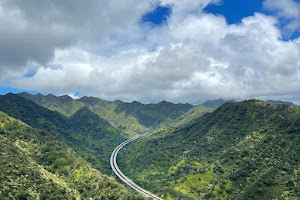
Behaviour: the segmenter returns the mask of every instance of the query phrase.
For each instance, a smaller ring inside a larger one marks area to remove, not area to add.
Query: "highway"
[[[156,196],[150,192],[142,188],[132,181],[132,180],[125,176],[119,168],[117,164],[117,155],[120,150],[126,145],[131,142],[147,135],[147,133],[142,135],[136,136],[134,137],[125,141],[115,148],[111,155],[110,160],[110,164],[112,169],[117,176],[127,185],[141,194],[147,197],[149,197],[156,200],[164,200]]]

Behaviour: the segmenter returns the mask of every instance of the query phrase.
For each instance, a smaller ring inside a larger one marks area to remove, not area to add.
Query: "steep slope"
[[[181,126],[191,122],[195,119],[199,118],[200,117],[206,113],[211,112],[214,110],[214,109],[207,107],[203,105],[197,105],[190,109],[176,120],[175,123],[172,124],[172,126]]]
[[[8,116],[0,111],[0,199],[71,199],[138,199],[143,199],[140,197],[136,197],[123,186],[119,184],[112,178],[102,174],[81,158],[73,151],[60,142],[56,140],[48,133],[44,131],[34,129],[23,123]]]
[[[51,130],[51,133],[56,135],[57,137],[64,138],[68,138],[69,133],[64,131],[71,128],[67,122],[67,118],[64,117],[58,113],[51,111],[40,106],[31,101],[30,101],[11,93],[6,94],[8,95],[0,95],[0,110],[8,114],[13,117],[21,120],[26,123],[35,128],[43,129],[48,131]]]
[[[117,100],[118,101],[106,101],[99,98],[91,97],[83,97],[77,100],[71,98],[65,95],[58,97],[51,95],[44,96],[40,94],[34,95],[26,93],[20,93],[19,95],[24,98],[28,99],[44,107],[53,111],[56,111],[68,117],[72,115],[82,107],[86,106],[100,117],[106,120],[113,126],[123,131],[129,135],[139,134],[159,127],[165,123],[172,122],[193,107],[191,104],[175,104],[164,101],[156,104],[143,104],[135,101],[131,103],[128,103]]]
[[[204,106],[215,109],[219,108],[220,106],[226,102],[227,101],[223,99],[220,99],[216,100],[209,100],[203,103]]]
[[[68,119],[69,123],[72,128],[74,132],[72,135],[75,139],[81,143],[76,145],[81,148],[81,150],[76,148],[82,156],[87,160],[92,163],[97,163],[97,166],[104,166],[99,169],[108,173],[112,170],[109,167],[109,158],[111,153],[116,146],[126,140],[126,139],[118,130],[113,127],[106,121],[102,119],[97,115],[85,107],[83,107],[80,109]],[[89,157],[90,154],[94,155],[96,157]]]
[[[175,119],[179,117],[185,112],[193,106],[189,104],[175,104],[167,102],[161,102],[157,104],[143,104],[135,101],[131,103],[128,103],[117,100],[118,101],[111,102],[105,101],[98,98],[90,97],[82,97],[79,101],[83,102],[89,109],[96,113],[103,118],[107,120],[114,126],[130,135],[133,135],[137,133],[141,133],[158,128],[166,123],[174,121]]]
[[[69,117],[79,110],[80,108],[84,106],[84,104],[78,101],[74,100],[70,97],[67,95],[59,96],[55,96],[51,94],[45,96],[39,93],[39,94],[34,95],[24,92],[17,94],[20,96],[24,98],[32,101],[43,107],[53,111],[56,111],[68,117]]]
[[[174,121],[183,114],[193,107],[192,105],[188,104],[175,104],[164,101],[156,104],[144,104],[134,101],[132,103],[128,103],[117,100],[112,102],[105,101],[98,98],[90,97],[84,97],[78,100],[85,103],[88,108],[97,114],[111,123],[115,127],[125,132],[130,135],[138,134],[157,129],[158,128],[166,123]]]
[[[131,178],[146,189],[162,195],[165,199],[274,199],[278,198],[285,199],[295,199],[299,196],[300,144],[300,106],[277,105],[255,100],[250,100],[239,103],[227,102],[214,112],[206,114],[185,126],[168,129],[154,135],[150,138],[141,140],[129,145],[125,151],[120,151],[120,167]]]
[[[35,128],[46,130],[58,139],[63,141],[76,151],[81,156],[93,164],[96,168],[102,170],[100,172],[111,173],[109,162],[109,155],[115,146],[126,139],[121,134],[121,133],[114,128],[108,123],[86,108],[82,108],[69,118],[66,117],[56,112],[54,112],[42,107],[31,101],[14,94],[0,95],[0,110],[8,114],[13,117],[23,121],[31,126]]]
[[[131,103],[126,103],[119,101],[117,103],[116,113],[121,113],[125,111],[126,115],[131,115],[135,117],[141,125],[148,128],[157,127],[160,125],[169,121],[173,121],[175,120],[186,112],[193,107],[192,105],[188,104],[174,104],[169,102],[163,101],[156,104],[143,104],[135,101]]]
[[[93,97],[83,97],[78,100],[79,101],[85,104],[88,108],[94,112],[99,116],[104,119],[105,119],[113,126],[125,132],[129,135],[133,135],[139,133],[143,133],[147,131],[147,127],[144,126],[140,124],[137,118],[124,112],[116,112],[119,103],[123,103],[120,101],[116,101],[112,102]]]

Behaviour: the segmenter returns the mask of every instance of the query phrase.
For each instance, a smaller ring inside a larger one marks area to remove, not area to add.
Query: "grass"
[[[182,160],[178,162],[175,166],[172,166],[169,168],[168,175],[174,174],[177,170],[177,168],[185,165],[185,159],[182,159]]]
[[[182,177],[175,181],[177,183],[178,183],[174,188],[175,190],[180,192],[184,194],[188,194],[195,193],[191,195],[193,196],[198,196],[199,192],[200,191],[206,187],[209,187],[210,183],[216,178],[216,176],[213,170],[215,166],[215,164],[211,164],[205,171],[203,174],[199,173],[200,174],[187,175],[186,177]]]

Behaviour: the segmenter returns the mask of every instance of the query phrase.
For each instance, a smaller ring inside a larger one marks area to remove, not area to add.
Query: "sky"
[[[42,1],[2,0],[0,4],[0,94],[25,91],[32,93],[53,94],[58,95],[67,94],[72,97],[93,96],[108,100],[139,101],[145,103],[164,101],[198,104],[210,99],[220,98],[241,100],[253,98],[265,100],[270,99],[291,101],[299,105],[300,101],[300,4],[299,0],[138,0],[89,0],[85,1],[73,0],[46,0]]]

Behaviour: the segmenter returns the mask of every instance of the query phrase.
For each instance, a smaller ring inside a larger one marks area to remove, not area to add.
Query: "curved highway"
[[[121,149],[126,145],[131,142],[138,139],[148,134],[144,134],[142,135],[136,136],[132,138],[125,141],[115,148],[111,155],[110,162],[111,167],[116,175],[126,184],[138,192],[147,197],[149,197],[156,200],[164,200],[156,196],[150,192],[140,187],[122,173],[117,164],[117,155],[120,150]]]

